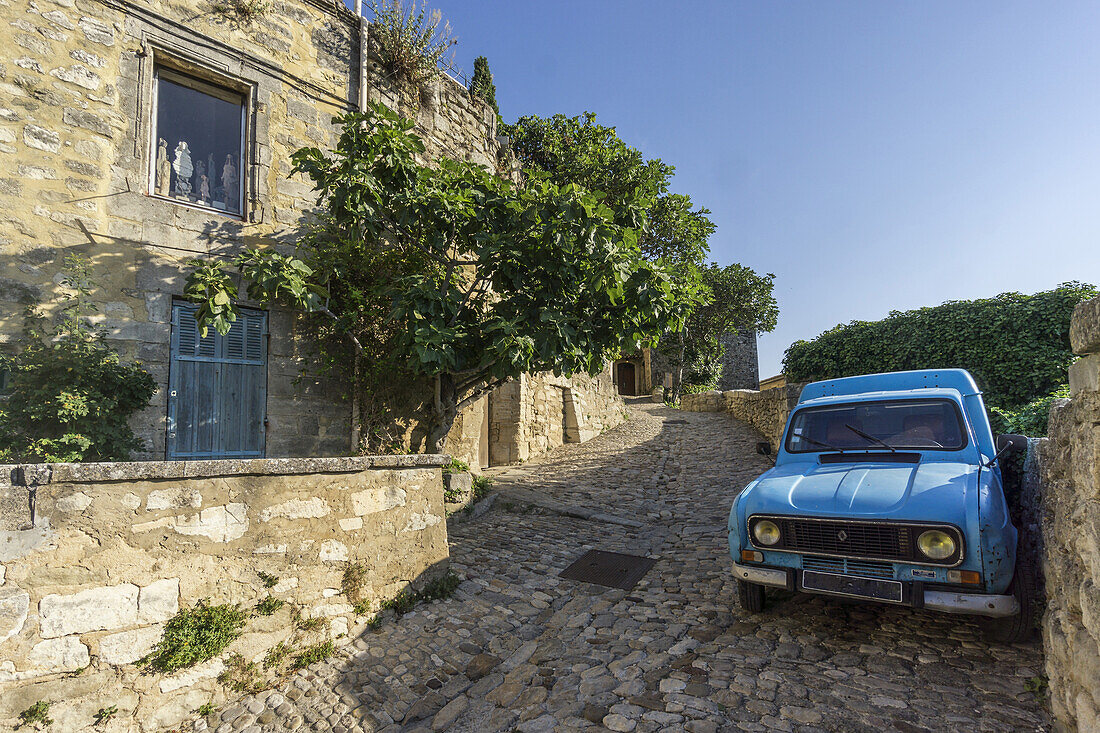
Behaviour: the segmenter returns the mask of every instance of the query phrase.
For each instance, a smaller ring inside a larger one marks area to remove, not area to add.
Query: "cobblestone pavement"
[[[725,519],[734,494],[769,464],[753,452],[757,434],[724,414],[682,412],[637,401],[629,422],[583,445],[565,446],[547,459],[501,474],[498,504],[484,516],[452,528],[452,567],[466,579],[452,598],[424,606],[355,640],[330,660],[293,675],[280,689],[245,698],[220,714],[216,731],[571,731],[992,731],[1049,729],[1048,717],[1026,682],[1042,672],[1039,642],[1012,646],[986,644],[973,620],[899,608],[841,603],[807,595],[774,594],[764,614],[751,615],[738,608],[725,539]],[[589,548],[648,555],[660,559],[631,592],[559,579],[558,573]],[[509,499],[509,487],[538,491],[556,500],[642,521],[641,528],[552,514]]]

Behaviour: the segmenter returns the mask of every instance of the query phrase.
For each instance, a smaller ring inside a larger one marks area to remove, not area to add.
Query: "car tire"
[[[1015,597],[1020,607],[1020,613],[1010,617],[989,619],[986,626],[986,635],[990,640],[1005,643],[1016,643],[1028,640],[1034,632],[1034,614],[1035,580],[1033,568],[1020,556],[1019,550],[1012,580],[1007,591]]]
[[[765,586],[740,580],[738,582],[738,592],[739,602],[742,609],[750,613],[759,613],[763,611],[765,606]]]

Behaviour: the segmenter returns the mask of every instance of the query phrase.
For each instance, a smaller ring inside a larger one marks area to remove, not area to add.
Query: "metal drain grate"
[[[559,574],[562,578],[596,584],[625,590],[629,590],[647,573],[657,560],[645,557],[597,550],[590,550]]]

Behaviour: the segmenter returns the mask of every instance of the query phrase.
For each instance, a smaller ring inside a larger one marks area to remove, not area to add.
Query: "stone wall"
[[[1052,406],[1048,436],[1040,450],[1040,466],[1043,483],[1042,515],[1045,584],[1048,601],[1042,624],[1053,717],[1067,730],[1100,731],[1100,297],[1081,304],[1074,311],[1070,334],[1073,351],[1081,356],[1069,369],[1071,397]]]
[[[803,384],[796,384],[762,391],[748,390],[712,391],[681,396],[681,409],[703,412],[729,412],[737,419],[748,423],[764,435],[771,444],[773,451],[777,450],[791,410],[797,403]]]
[[[568,443],[584,442],[623,422],[626,415],[624,403],[616,391],[609,367],[596,376],[576,375],[571,378],[557,377],[548,373],[525,375],[500,387],[490,395],[488,442],[491,465],[509,465],[525,461]]]
[[[297,647],[356,636],[366,618],[352,613],[352,600],[341,592],[343,573],[349,562],[363,563],[365,570],[360,596],[374,608],[412,583],[418,585],[447,572],[448,552],[440,467],[446,456],[422,455],[348,458],[37,465],[37,489],[0,483],[0,729],[10,729],[17,714],[39,700],[52,700],[53,731],[89,730],[98,709],[118,705],[111,731],[150,731],[175,726],[202,704],[225,698],[216,678],[233,652],[255,662],[280,641]],[[269,595],[287,603],[273,615],[250,618],[243,635],[215,660],[171,675],[142,674],[138,662],[160,638],[164,623],[181,609],[202,599],[251,607]],[[319,629],[296,632],[295,609],[305,618],[324,619]],[[258,569],[275,576],[274,587],[266,588]],[[11,466],[0,467],[0,477],[9,476]]]
[[[755,390],[759,388],[759,369],[756,332],[751,331],[738,331],[724,334],[719,338],[723,347],[722,370],[718,385],[720,392],[738,389],[748,389]]]

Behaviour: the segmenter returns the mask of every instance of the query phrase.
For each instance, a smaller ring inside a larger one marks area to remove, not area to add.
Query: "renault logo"
[[[837,539],[842,542],[846,541],[846,540],[848,536],[847,534],[844,530],[840,530],[837,535]]]

